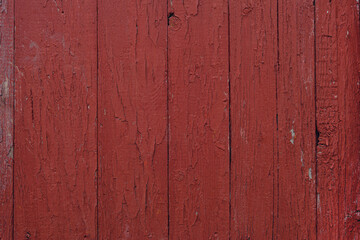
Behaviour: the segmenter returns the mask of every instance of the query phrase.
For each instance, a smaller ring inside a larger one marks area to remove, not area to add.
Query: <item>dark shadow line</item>
[[[13,76],[12,79],[13,83],[13,87],[12,91],[13,91],[12,101],[13,107],[12,105],[13,117],[12,115],[13,120],[12,125],[13,123],[12,129],[13,133],[12,152],[13,150],[12,163],[12,221],[12,239],[15,239],[15,187],[15,114],[16,110],[15,105],[16,101],[15,100],[15,88],[16,84],[15,77],[15,4],[16,0],[13,0],[13,29],[13,55],[12,72]]]
[[[231,67],[230,63],[231,59],[230,57],[231,49],[231,33],[230,20],[231,22],[230,13],[230,0],[228,0],[228,4],[227,8],[228,12],[228,98],[229,106],[228,110],[229,124],[228,132],[229,131],[228,136],[229,140],[228,144],[229,148],[229,239],[231,239],[231,210],[232,212],[231,197],[232,186],[231,182],[232,178],[231,172],[232,173],[232,153],[231,149],[232,145],[231,142],[231,138],[232,134],[231,133],[232,129],[231,124]]]
[[[97,151],[96,157],[97,155],[96,164],[97,164],[96,169],[96,185],[97,183],[96,192],[96,197],[97,195],[96,202],[96,236],[98,240],[99,238],[99,177],[100,173],[99,168],[99,116],[98,112],[99,106],[99,36],[98,32],[99,26],[99,12],[98,8],[99,4],[99,0],[96,0],[96,55],[97,63],[96,61],[97,66],[96,79],[96,92],[97,90],[96,99],[96,140],[97,146],[96,153]]]
[[[166,27],[166,89],[166,95],[167,93],[166,100],[166,118],[167,124],[166,128],[167,148],[167,210],[168,214],[167,225],[168,223],[167,229],[168,239],[170,239],[170,191],[170,177],[169,173],[170,149],[170,144],[169,140],[170,138],[169,133],[170,129],[169,114],[169,56],[168,51],[169,47],[168,43],[169,39],[168,35],[169,29],[169,14],[168,16],[169,11],[168,0],[166,3],[166,16],[168,17]]]
[[[317,126],[318,125],[317,118],[317,114],[318,110],[317,105],[317,77],[316,79],[317,71],[317,66],[316,68],[317,62],[317,56],[316,52],[317,42],[316,36],[317,38],[316,23],[316,0],[313,1],[314,11],[314,87],[315,117],[315,169],[315,219],[315,227],[316,239],[318,239],[318,152],[319,136],[319,132]]]

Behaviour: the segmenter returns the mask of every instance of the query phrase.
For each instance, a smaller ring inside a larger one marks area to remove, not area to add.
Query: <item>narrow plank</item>
[[[168,235],[167,188],[167,106],[166,59],[167,5],[166,1],[139,0],[133,1],[109,1],[99,0],[99,146],[99,160],[100,170],[99,193],[99,239],[167,239]]]
[[[169,22],[168,31],[169,117],[169,197],[170,239],[225,239],[229,237],[229,125],[228,52],[228,4],[226,0],[203,1],[196,0],[184,1],[175,1],[169,0],[168,5]]]
[[[12,221],[13,217],[13,105],[14,101],[13,94],[14,79],[13,72],[13,47],[14,45],[13,40],[14,24],[13,8],[14,0],[6,0],[0,2],[0,239],[13,239],[12,235],[13,225]]]
[[[340,120],[341,124],[339,128],[340,134],[339,146],[340,168],[340,176],[339,215],[340,239],[360,239],[360,143],[360,123],[359,119],[360,113],[360,47],[359,2],[357,0],[338,1],[337,19],[338,47],[338,55],[339,98]]]
[[[277,1],[260,1],[250,0],[242,1],[230,0],[230,37],[231,109],[231,155],[231,233],[232,239],[272,239],[275,216],[276,202],[274,202],[276,182],[274,174],[277,156],[276,121],[276,80],[277,58]]]
[[[341,1],[317,0],[315,5],[316,31],[315,35],[316,39],[316,107],[317,149],[317,233],[318,239],[338,239],[339,235],[339,143],[339,102],[338,97],[341,90],[339,89],[338,66],[338,56],[337,47],[338,43],[337,30],[337,10],[336,5]]]
[[[16,67],[15,152],[16,159],[15,168],[15,214],[15,239],[96,239],[96,148],[96,32],[96,2],[76,0],[50,1],[35,1],[17,0],[15,7],[16,34],[15,35]]]
[[[277,228],[277,239],[316,239],[316,159],[315,152],[316,142],[315,119],[315,78],[314,45],[314,9],[313,0],[278,0],[279,36],[279,74],[277,90],[278,94],[278,134],[279,138],[278,187],[278,202],[279,206]]]

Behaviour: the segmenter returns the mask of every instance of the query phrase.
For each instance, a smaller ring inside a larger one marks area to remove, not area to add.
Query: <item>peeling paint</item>
[[[291,129],[290,131],[291,135],[291,136],[292,137],[290,141],[293,145],[294,143],[294,141],[296,136],[294,130],[295,129]]]

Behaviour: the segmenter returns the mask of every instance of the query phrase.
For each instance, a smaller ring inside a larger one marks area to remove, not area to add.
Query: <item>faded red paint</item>
[[[360,104],[359,51],[360,38],[359,31],[359,5],[354,1],[324,1],[317,1],[316,8],[316,34],[317,44],[316,49],[317,87],[317,127],[319,134],[318,155],[317,190],[318,238],[323,239],[360,239],[360,233],[359,228],[360,224],[359,220],[360,182],[360,163],[359,158],[360,154],[360,127],[359,122]]]
[[[15,137],[14,201],[15,206],[14,221],[14,239],[94,239],[96,235],[96,151],[97,147],[96,136],[96,101],[97,89],[96,78],[96,5],[94,1],[35,1],[17,0],[15,4],[15,21],[16,25],[15,44],[16,84]]]
[[[279,21],[278,26],[279,38],[277,86],[278,142],[277,178],[276,209],[275,234],[277,239],[316,239],[316,159],[315,152],[316,148],[315,107],[315,63],[314,54],[315,44],[314,9],[313,0],[284,0],[279,2],[278,16]]]
[[[99,156],[99,239],[167,239],[168,232],[167,163],[167,116],[166,49],[167,13],[165,1],[130,1],[126,0],[118,1],[107,1],[99,0],[99,97],[98,106]]]
[[[340,239],[360,239],[360,122],[358,118],[360,115],[360,43],[359,4],[348,0],[338,5],[338,54],[339,58],[338,73],[340,84],[339,99],[340,113],[340,121],[341,125],[339,142],[340,146],[340,173],[339,186],[340,190],[339,201],[339,216]]]
[[[14,100],[13,96],[14,76],[13,55],[14,51],[13,47],[14,17],[13,0],[6,1],[2,1],[0,5],[0,239],[11,239],[12,237],[13,196],[13,106]]]
[[[237,1],[233,0],[105,1],[48,1],[2,0],[0,6],[0,239],[309,239],[360,239],[360,44],[359,5],[356,0],[295,0]]]
[[[228,48],[228,6],[226,0],[202,1],[175,1],[169,0],[168,5],[169,20],[168,35],[169,117],[169,213],[170,239],[226,239],[229,235],[229,127]]]
[[[259,2],[259,1],[240,2],[234,0],[230,2],[230,35],[231,109],[231,194],[231,239],[271,239],[273,235],[275,213],[274,210],[275,204],[274,185],[275,181],[274,166],[277,157],[276,150],[276,70],[277,58],[276,1]]]
[[[339,83],[337,63],[338,62],[337,45],[336,6],[338,3],[325,0],[316,1],[316,85],[316,108],[317,130],[319,135],[317,149],[317,195],[318,235],[320,239],[336,239],[339,235],[339,204],[338,197],[340,192],[339,187],[339,174],[340,170],[339,165],[339,118]]]

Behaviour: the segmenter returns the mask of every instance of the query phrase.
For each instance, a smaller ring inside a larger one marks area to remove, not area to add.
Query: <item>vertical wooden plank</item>
[[[277,239],[316,239],[316,166],[315,151],[316,143],[315,120],[315,78],[314,45],[314,9],[313,0],[278,0],[279,40],[279,74],[277,90],[278,94],[278,126],[279,146],[278,153],[279,157],[278,168],[278,199],[279,203],[277,228]]]
[[[338,58],[339,98],[340,121],[339,132],[340,130],[339,149],[340,166],[339,168],[340,174],[339,211],[339,219],[340,235],[339,239],[360,239],[360,142],[360,123],[359,119],[360,113],[360,47],[359,2],[355,0],[348,0],[346,1],[338,1],[337,19],[338,47]]]
[[[14,82],[13,69],[13,33],[14,31],[13,0],[4,0],[0,2],[0,239],[12,239],[12,234],[13,226],[12,222],[13,214],[13,91]]]
[[[100,171],[99,194],[99,239],[167,239],[168,234],[167,191],[167,89],[166,76],[167,56],[166,52],[167,6],[166,1],[139,0],[133,1],[111,1],[99,0],[99,157]]]
[[[339,139],[339,103],[338,99],[339,93],[338,62],[338,56],[337,47],[338,43],[337,32],[337,15],[336,6],[338,1],[321,0],[317,0],[315,13],[316,23],[316,120],[316,124],[318,137],[317,142],[317,227],[318,239],[338,239],[339,235],[339,147],[338,143]]]
[[[316,31],[317,53],[316,65],[317,71],[316,75],[317,101],[317,125],[319,136],[317,150],[318,160],[318,239],[359,239],[360,226],[359,201],[360,191],[359,136],[360,128],[358,119],[359,115],[359,37],[359,4],[356,0],[338,1],[317,0],[316,5]]]
[[[96,2],[79,0],[47,1],[37,1],[17,0],[15,5],[16,41],[15,45],[16,81],[15,146],[15,239],[95,239],[96,235],[96,102]]]
[[[229,237],[229,127],[228,50],[228,1],[224,0],[205,1],[199,0],[182,1],[178,0],[169,0],[168,5],[169,22],[168,31],[169,97],[169,183],[170,239],[224,239]]]
[[[230,52],[231,94],[231,134],[232,138],[231,195],[231,233],[232,239],[272,239],[273,233],[275,208],[274,195],[275,182],[274,173],[274,164],[277,160],[276,119],[276,80],[277,58],[277,2],[273,0],[265,1],[248,0],[244,1],[230,0]]]

